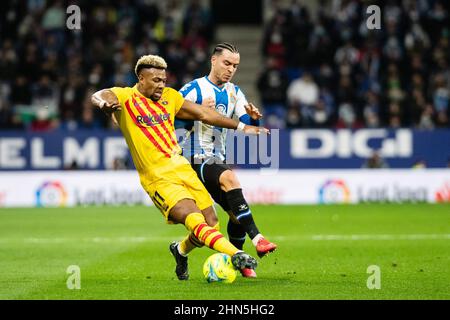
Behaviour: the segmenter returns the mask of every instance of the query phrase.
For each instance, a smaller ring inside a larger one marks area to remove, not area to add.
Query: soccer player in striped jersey
[[[237,177],[225,162],[225,152],[227,129],[223,129],[201,121],[180,121],[176,120],[176,127],[183,127],[189,131],[181,145],[183,149],[183,154],[188,157],[195,171],[213,198],[230,216],[227,227],[230,242],[242,250],[247,233],[250,237],[259,257],[263,256],[275,250],[277,245],[265,239],[258,229],[254,221],[251,210],[243,195],[241,186]],[[248,103],[244,94],[238,86],[230,82],[238,67],[240,60],[239,52],[234,45],[227,43],[222,43],[215,46],[211,59],[211,69],[209,75],[194,80],[186,84],[180,91],[185,99],[208,107],[215,110],[229,118],[237,117],[241,123],[247,124],[258,125],[262,115],[252,103]],[[196,246],[202,246],[193,237],[184,239],[181,244],[188,252]],[[256,277],[255,271],[251,269],[240,269],[243,277]]]
[[[163,58],[152,55],[140,57],[134,69],[139,81],[134,87],[115,87],[98,91],[91,98],[92,103],[110,116],[118,124],[127,143],[140,178],[141,184],[169,224],[183,223],[197,243],[205,244],[211,248],[231,256],[233,264],[237,269],[249,268],[254,269],[257,264],[255,259],[230,243],[214,226],[218,224],[211,197],[186,159],[181,154],[181,149],[176,140],[174,124],[175,115],[182,119],[202,121],[209,124],[234,129],[238,128],[239,122],[228,118],[209,108],[195,104],[183,98],[181,94],[173,89],[165,87],[167,65]],[[169,247],[177,262],[176,274],[180,280],[188,279],[187,259],[182,247]],[[239,126],[244,132],[250,134],[268,133],[268,129],[248,125],[244,127]]]

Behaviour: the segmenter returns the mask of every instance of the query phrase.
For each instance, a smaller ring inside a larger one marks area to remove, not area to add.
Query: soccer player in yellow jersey
[[[248,134],[268,133],[268,129],[244,124],[223,116],[213,109],[195,104],[183,98],[181,94],[172,88],[165,87],[167,64],[163,58],[153,55],[147,55],[139,58],[134,69],[139,82],[133,87],[115,87],[98,91],[92,95],[91,102],[106,113],[118,124],[127,143],[140,178],[141,184],[151,198],[155,205],[161,211],[168,223],[184,224],[187,229],[197,240],[213,249],[231,256],[233,265],[238,269],[248,268],[255,269],[258,264],[255,259],[229,242],[218,230],[218,222],[210,195],[198,178],[188,161],[183,157],[175,135],[174,117],[187,120],[199,120],[205,123],[226,128],[241,130]],[[177,262],[176,273],[179,280],[188,280],[187,253],[182,246],[171,247],[169,247]]]

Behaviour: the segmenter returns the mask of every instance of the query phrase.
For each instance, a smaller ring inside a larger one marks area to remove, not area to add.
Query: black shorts
[[[219,178],[222,173],[227,170],[231,170],[231,167],[223,161],[216,157],[210,157],[203,160],[199,163],[200,160],[191,158],[191,165],[206,188],[216,203],[217,203],[222,207],[225,212],[230,210],[226,197],[226,192],[223,191],[220,186]]]

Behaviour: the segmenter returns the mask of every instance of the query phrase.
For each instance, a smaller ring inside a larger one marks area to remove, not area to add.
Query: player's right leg
[[[259,257],[263,257],[277,248],[277,245],[267,240],[260,232],[253,218],[252,212],[247,202],[244,197],[238,178],[227,164],[221,163],[219,159],[215,158],[214,157],[200,165],[193,165],[195,170],[202,180],[207,190],[218,204],[229,214],[230,218],[227,229],[230,240],[237,248],[242,249],[245,241],[246,233],[250,237]]]
[[[223,171],[220,175],[219,180],[221,192],[225,193],[224,197],[226,198],[229,210],[227,210],[231,217],[235,217],[234,222],[238,222],[249,236],[250,237],[259,257],[262,257],[277,249],[277,245],[265,239],[263,235],[259,231],[253,218],[251,210],[243,195],[241,186],[237,177],[231,169]],[[236,233],[240,230],[235,226],[229,224],[229,227],[235,227]]]
[[[211,197],[205,187],[200,180],[195,172],[189,164],[184,170],[179,170],[179,174],[183,177],[183,182],[186,187],[195,200],[196,204],[201,211],[207,215],[208,207],[212,209],[213,203]],[[204,242],[202,238],[194,231],[194,238],[200,239],[203,243]],[[216,214],[213,209],[212,213],[214,220],[218,222]],[[229,245],[238,250],[231,242],[226,239],[224,239]],[[241,264],[239,261],[231,259],[234,263]],[[256,267],[256,263],[253,268],[250,263],[249,269],[253,269]],[[207,221],[210,227],[212,223],[209,221]],[[218,232],[220,232],[216,228],[212,228]],[[235,257],[242,256],[242,254],[240,254]],[[244,268],[236,267],[240,270]],[[218,228],[218,223],[216,225]],[[225,251],[217,250],[223,252]],[[233,257],[234,257],[230,254],[229,255]]]

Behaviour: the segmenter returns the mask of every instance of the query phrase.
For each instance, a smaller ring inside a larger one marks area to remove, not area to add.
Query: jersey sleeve
[[[122,110],[125,106],[124,105],[125,101],[129,98],[130,92],[129,88],[123,87],[113,87],[109,89],[118,97],[119,103],[122,106]],[[114,115],[119,124],[122,122],[122,119],[124,112],[123,112],[119,110],[114,111]]]
[[[195,81],[191,81],[183,86],[180,90],[179,92],[184,98],[186,100],[196,103],[198,103],[198,96],[197,91],[195,88]],[[189,131],[193,129],[194,125],[194,121],[190,120],[186,120],[175,118],[175,120],[174,124],[176,129],[182,128],[185,129]],[[183,143],[179,144],[183,147],[182,145],[183,145],[186,139],[185,140],[184,138]]]
[[[252,125],[257,126],[260,124],[259,120],[255,120],[250,117],[247,113],[245,109],[245,105],[249,104],[245,96],[241,90],[237,87],[236,86],[237,92],[237,100],[235,110],[234,112],[240,121],[248,125]]]
[[[129,94],[127,88],[121,87],[113,87],[109,89],[116,95],[118,99],[120,104],[123,106],[124,102],[125,102]]]
[[[172,96],[174,100],[175,111],[175,115],[178,113],[182,106],[185,100],[185,99],[181,93],[173,89],[171,89],[172,93]]]
[[[244,115],[248,114],[247,113],[245,109],[245,105],[249,104],[248,103],[246,98],[242,91],[238,88],[240,87],[236,87],[237,93],[237,99],[235,108],[234,112],[237,117],[240,118]]]
[[[199,103],[198,98],[199,98],[198,95],[197,91],[196,86],[197,85],[195,81],[191,81],[182,87],[179,92],[180,92],[183,97],[187,100],[195,103]]]

